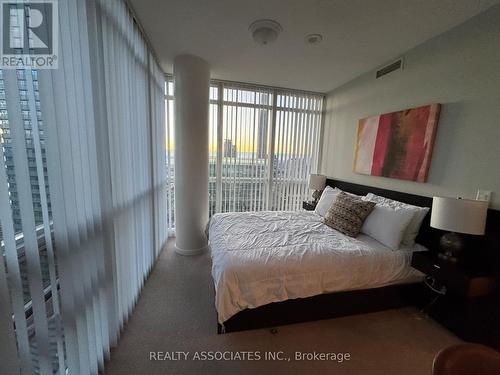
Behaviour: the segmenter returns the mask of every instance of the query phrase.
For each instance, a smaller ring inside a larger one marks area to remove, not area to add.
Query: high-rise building
[[[28,102],[28,92],[31,88],[27,87],[26,71],[17,70],[17,79],[21,111],[24,128],[24,133],[31,192],[33,204],[33,212],[36,226],[40,226],[44,223],[41,204],[40,185],[38,177],[37,164],[33,134],[33,126],[38,126],[40,140],[42,163],[49,216],[51,218],[51,208],[48,181],[44,130],[42,122],[38,88],[37,71],[31,71],[33,82],[33,89],[35,100],[35,115],[30,108]],[[0,145],[3,151],[4,159],[0,161],[0,172],[6,174],[12,213],[13,225],[16,234],[22,234],[23,228],[21,217],[18,188],[16,180],[16,167],[14,159],[11,131],[9,123],[5,89],[2,70],[0,70]],[[31,298],[30,294],[26,252],[21,240],[18,245],[18,256],[24,300],[27,304]],[[40,237],[39,250],[43,287],[47,287],[50,282],[48,257],[44,239]],[[0,226],[0,240],[4,239],[2,230]]]
[[[9,186],[9,193],[11,201],[14,229],[16,233],[22,232],[22,225],[18,193],[16,181],[14,158],[12,147],[12,142],[8,116],[5,90],[2,71],[0,69],[0,145],[3,149],[4,159],[0,165],[4,168]],[[24,70],[17,71],[21,110],[24,124],[26,148],[35,220],[35,224],[39,225],[43,223],[39,184],[38,177],[33,135],[33,121],[31,112],[28,103],[28,97]],[[38,88],[37,73],[33,71],[32,76],[35,95],[36,119],[38,126],[41,146],[42,160],[49,210],[50,212],[50,200],[48,186],[48,182],[44,133],[42,125]],[[0,240],[2,237],[2,233],[0,228]]]
[[[223,153],[224,157],[229,157],[236,158],[237,154],[237,152],[236,145],[233,144],[231,139],[226,139],[224,140]]]
[[[269,111],[265,109],[259,109],[258,128],[257,151],[257,158],[262,159],[266,159],[268,156],[267,150],[268,126],[268,115]]]

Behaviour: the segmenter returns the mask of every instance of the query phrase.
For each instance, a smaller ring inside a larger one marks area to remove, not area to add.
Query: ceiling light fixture
[[[323,38],[324,37],[320,34],[309,34],[304,37],[306,44],[312,45],[316,45],[322,42]]]
[[[249,30],[253,38],[258,44],[263,45],[271,44],[276,40],[278,36],[283,30],[280,24],[273,20],[265,19],[254,21],[249,27]]]

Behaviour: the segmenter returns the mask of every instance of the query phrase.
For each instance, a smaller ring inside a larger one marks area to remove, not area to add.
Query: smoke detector
[[[312,45],[316,45],[322,42],[323,38],[324,37],[320,34],[309,34],[305,36],[304,41],[305,39],[306,44]]]
[[[278,37],[278,36],[283,30],[280,24],[273,20],[265,19],[254,21],[249,27],[249,30],[253,38],[257,43],[261,45],[265,45],[273,43]]]

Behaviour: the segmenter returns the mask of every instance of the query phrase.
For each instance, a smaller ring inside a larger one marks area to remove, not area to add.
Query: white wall
[[[500,6],[497,6],[461,25],[405,53],[405,69],[375,80],[373,71],[365,74],[328,94],[327,100],[321,172],[330,177],[358,183],[428,196],[436,195],[461,196],[465,198],[474,198],[478,188],[493,191],[492,207],[500,209]],[[356,174],[352,170],[358,120],[367,116],[405,109],[436,102],[442,104],[441,114],[428,182],[420,183]]]

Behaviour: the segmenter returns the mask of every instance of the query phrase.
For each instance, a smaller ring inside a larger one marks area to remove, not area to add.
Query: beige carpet
[[[118,346],[111,351],[111,359],[106,365],[106,374],[274,374],[376,374],[391,375],[430,374],[433,357],[442,348],[460,341],[456,337],[412,308],[408,308],[279,327],[274,334],[268,329],[240,332],[221,335],[216,334],[216,312],[214,306],[214,293],[210,270],[210,254],[193,257],[182,257],[173,252],[173,242],[169,242],[159,259],[144,289],[134,312],[124,330]],[[196,361],[192,359],[196,351],[258,351],[262,358],[265,351],[275,352],[282,351],[286,361]],[[350,353],[350,360],[340,363],[333,361],[295,361],[294,352],[315,352]],[[150,352],[168,352],[189,351],[188,360],[149,361]]]

